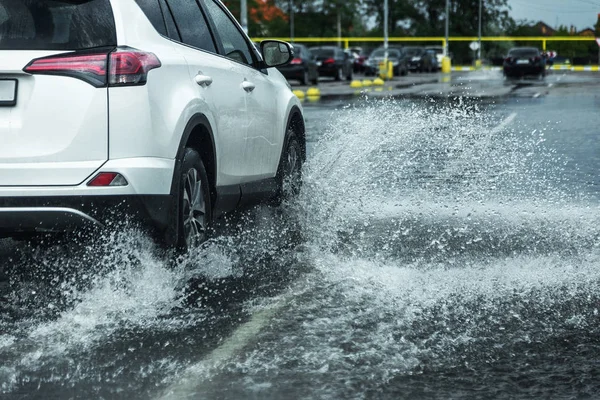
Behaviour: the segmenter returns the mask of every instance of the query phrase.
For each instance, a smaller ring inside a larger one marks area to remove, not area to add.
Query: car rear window
[[[0,49],[5,50],[77,50],[116,45],[116,32],[114,19],[109,0],[0,0]]]
[[[425,51],[421,48],[406,48],[405,50],[407,55],[412,56],[418,56],[420,55]]]
[[[524,58],[528,58],[535,57],[539,55],[539,52],[535,49],[514,49],[509,52],[509,56],[514,57]]]
[[[384,57],[385,55],[385,50],[381,49],[378,49],[372,53],[372,57]],[[394,49],[388,49],[388,57],[399,57],[400,53],[398,50]]]
[[[317,57],[332,57],[336,54],[335,53],[334,49],[311,49],[311,52]]]

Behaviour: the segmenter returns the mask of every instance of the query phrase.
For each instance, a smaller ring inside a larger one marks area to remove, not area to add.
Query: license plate
[[[17,88],[17,79],[10,79],[8,80],[0,80],[0,106],[13,106],[16,104]]]
[[[519,64],[529,64],[529,60],[524,60],[520,59],[519,61],[518,59],[516,63]]]

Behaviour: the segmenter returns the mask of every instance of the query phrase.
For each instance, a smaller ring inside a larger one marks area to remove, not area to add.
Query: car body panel
[[[344,52],[340,47],[334,46],[317,46],[315,47],[310,47],[309,51],[315,56],[317,64],[319,76],[339,78],[346,78],[351,77],[353,72],[353,60],[348,53]],[[341,77],[339,75],[341,69]]]
[[[546,70],[546,61],[537,48],[518,47],[510,49],[503,63],[503,72],[505,76],[510,77],[539,76],[545,76]]]
[[[97,204],[99,198],[113,199],[116,205],[120,199],[149,199],[163,214],[169,210],[163,205],[171,198],[181,147],[186,145],[187,135],[197,127],[205,129],[211,136],[212,148],[204,150],[214,153],[215,171],[214,182],[216,195],[233,194],[230,208],[241,204],[240,197],[244,190],[268,196],[263,188],[273,189],[291,113],[298,113],[302,119],[302,106],[282,74],[275,68],[268,68],[256,61],[253,67],[217,53],[201,50],[160,34],[136,2],[110,0],[116,29],[116,46],[154,54],[162,65],[148,72],[144,85],[97,88],[74,77],[24,74],[21,69],[33,58],[57,53],[57,51],[16,51],[10,62],[6,50],[0,50],[0,76],[27,80],[20,89],[17,107],[0,106],[0,133],[3,143],[18,142],[10,151],[7,145],[0,149],[0,236],[9,234],[3,224],[24,216],[24,209],[31,209],[37,217],[53,221],[59,216],[80,220],[76,204]],[[87,183],[101,172],[120,173],[128,183],[123,186],[90,187]],[[21,100],[27,105],[26,100],[37,108],[30,114],[18,114]],[[43,93],[34,92],[38,88],[58,94],[51,102]],[[38,135],[44,131],[59,131],[59,139]],[[211,84],[199,84],[198,75],[211,77]],[[53,208],[45,210],[32,210],[32,205]],[[77,151],[59,151],[69,144]],[[150,218],[165,221],[162,214]],[[22,209],[15,211],[13,207],[21,205]],[[35,224],[28,229],[41,229]],[[144,208],[152,207],[144,200]],[[242,33],[245,41],[252,42]]]
[[[310,52],[306,46],[294,44],[294,60],[290,63],[284,66],[276,67],[287,80],[297,80],[302,84],[308,84],[309,82],[317,83],[319,75],[316,57]]]
[[[16,105],[0,107],[0,186],[15,186],[72,185],[81,183],[108,159],[107,92],[106,88],[96,88],[81,80],[62,76],[40,75],[32,75],[22,72],[23,68],[34,59],[64,52],[50,51],[12,51],[0,50],[0,80],[16,80],[18,84],[16,90]],[[51,94],[60,95],[60,100]],[[52,128],[60,125],[60,129]]]

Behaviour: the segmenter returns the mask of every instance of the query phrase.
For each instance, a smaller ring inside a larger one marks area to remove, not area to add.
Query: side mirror
[[[266,40],[261,42],[260,46],[264,61],[265,67],[273,67],[280,66],[284,65],[288,63],[292,60],[294,56],[293,47],[289,43],[281,41],[275,40]]]

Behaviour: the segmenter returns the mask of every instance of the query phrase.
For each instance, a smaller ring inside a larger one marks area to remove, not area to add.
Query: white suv
[[[0,0],[0,238],[74,229],[87,225],[102,225],[113,210],[141,211],[168,246],[188,247],[204,239],[211,221],[221,214],[251,202],[294,195],[300,183],[301,166],[305,156],[305,136],[302,106],[281,74],[274,67],[286,64],[293,56],[290,44],[281,41],[263,41],[260,54],[224,5],[217,0]]]

